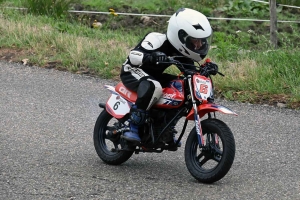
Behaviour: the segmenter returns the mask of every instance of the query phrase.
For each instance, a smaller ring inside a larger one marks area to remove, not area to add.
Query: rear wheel
[[[233,135],[231,131],[227,125],[223,122],[217,119],[206,119],[201,122],[202,132],[206,140],[206,144],[204,148],[199,148],[198,140],[198,136],[195,128],[191,131],[187,139],[185,149],[185,159],[186,165],[191,175],[199,181],[205,183],[212,183],[217,181],[223,178],[227,174],[231,167],[234,160],[235,152],[235,143]]]
[[[125,140],[121,139],[119,135],[115,135],[110,134],[111,131],[117,129],[120,125],[120,124],[117,119],[113,118],[106,110],[103,110],[100,114],[96,122],[94,129],[94,137],[93,135],[95,149],[99,157],[106,163],[114,165],[118,165],[121,164],[129,159],[132,155],[134,151],[119,151],[119,150],[124,148],[125,144]]]

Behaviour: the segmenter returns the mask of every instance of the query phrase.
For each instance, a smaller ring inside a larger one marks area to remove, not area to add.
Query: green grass
[[[51,16],[55,18],[58,18],[63,17],[69,13],[67,12],[71,5],[72,4],[77,2],[74,0],[24,0],[23,3],[24,7],[28,8],[28,12],[37,15],[46,15]]]
[[[20,60],[25,58],[29,59],[31,63],[35,63],[39,65],[43,65],[50,61],[60,60],[64,68],[71,71],[89,70],[94,73],[106,78],[110,78],[118,73],[114,69],[119,68],[124,61],[128,53],[131,46],[138,41],[138,39],[125,34],[120,31],[113,31],[107,30],[103,32],[77,24],[70,24],[63,21],[59,21],[45,16],[38,17],[30,15],[25,16],[12,14],[8,14],[9,19],[0,18],[0,28],[2,36],[0,40],[1,47],[12,47],[30,52],[28,55],[24,55]],[[63,25],[68,31],[60,31]],[[129,39],[124,41],[124,37]]]
[[[13,49],[21,52],[17,61],[27,58],[30,63],[46,67],[49,62],[56,61],[56,68],[77,72],[88,72],[106,78],[116,78],[120,72],[120,68],[128,53],[151,28],[154,30],[164,32],[167,28],[144,27],[111,29],[111,24],[123,22],[126,16],[112,16],[98,29],[91,29],[87,22],[92,19],[86,18],[86,24],[72,17],[72,21],[65,13],[57,15],[52,13],[26,14],[12,10],[0,9],[0,49]],[[268,22],[261,23],[232,21],[221,21],[213,20],[211,22],[214,29],[213,46],[208,56],[219,64],[220,71],[224,73],[225,77],[215,77],[215,84],[218,91],[227,98],[232,100],[237,99],[241,101],[256,102],[262,99],[270,99],[284,94],[285,102],[295,106],[300,105],[300,42],[300,26],[296,24],[278,24],[279,31],[278,38],[280,42],[278,49],[274,50],[269,43],[269,37]],[[165,1],[154,0],[147,3],[141,0],[129,1],[116,0],[108,1],[101,1],[81,0],[84,4],[89,5],[91,9],[96,9],[100,11],[106,11],[110,8],[123,11],[125,5],[131,5],[132,12],[139,12],[172,14],[177,8],[183,6],[195,8],[200,6],[192,0],[185,0],[177,1],[173,0]],[[202,4],[209,16],[213,16],[216,9],[225,7],[228,1],[221,1],[217,4],[213,1],[203,1]],[[286,20],[297,20],[297,15],[292,13],[288,10],[284,10],[278,15]],[[9,6],[25,5],[20,0],[4,1],[2,5]],[[238,16],[249,16],[249,11],[237,12]],[[256,17],[268,15],[265,10]],[[175,69],[171,68],[167,72],[178,73]],[[227,16],[225,11],[221,16]]]

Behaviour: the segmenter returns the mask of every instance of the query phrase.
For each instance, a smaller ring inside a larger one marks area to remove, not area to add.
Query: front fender
[[[235,115],[237,116],[238,114],[226,107],[221,105],[213,104],[202,104],[197,107],[198,113],[201,119],[205,114],[212,112],[216,112],[217,111],[226,114],[230,114]],[[188,120],[194,120],[194,110],[192,109],[188,114],[186,118]]]

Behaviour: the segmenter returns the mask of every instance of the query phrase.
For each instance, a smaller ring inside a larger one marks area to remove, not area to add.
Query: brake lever
[[[185,69],[184,72],[184,74],[191,75],[195,75],[193,74],[198,73],[196,71],[192,70]]]
[[[157,65],[162,64],[170,64],[170,62],[156,62],[155,64]]]
[[[155,63],[156,65],[161,64],[174,64],[174,60],[169,57],[167,61],[163,62],[157,62]]]
[[[218,74],[224,77],[225,75],[220,72],[217,72]]]

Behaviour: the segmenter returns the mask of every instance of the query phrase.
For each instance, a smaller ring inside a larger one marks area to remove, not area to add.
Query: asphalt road
[[[170,152],[166,151],[160,154],[135,154],[126,162],[119,166],[110,166],[102,162],[98,157],[94,149],[92,137],[95,120],[101,110],[98,106],[98,102],[105,102],[109,92],[104,89],[103,84],[115,85],[113,81],[83,76],[54,70],[50,70],[33,67],[27,67],[15,64],[0,63],[0,199],[6,200],[27,199],[158,199],[291,199],[300,199],[300,112],[287,109],[281,109],[268,106],[251,105],[233,102],[220,101],[221,104],[230,108],[238,113],[239,117],[219,114],[219,118],[228,124],[235,136],[236,144],[236,156],[233,166],[227,175],[220,181],[210,185],[198,183],[189,173],[185,165],[183,147],[178,152]]]

